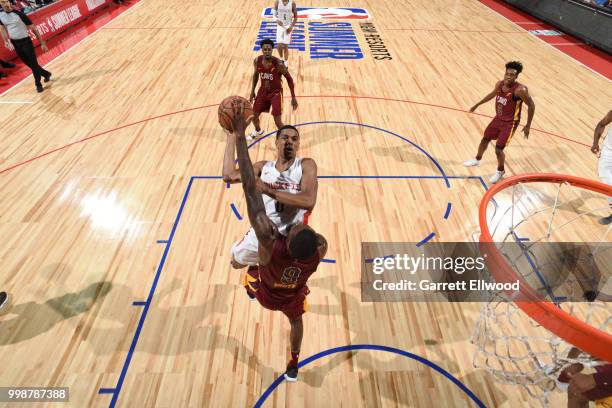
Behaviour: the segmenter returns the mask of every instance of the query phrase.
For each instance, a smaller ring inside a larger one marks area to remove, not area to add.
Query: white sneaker
[[[505,173],[505,171],[501,171],[497,170],[495,174],[490,178],[490,182],[493,184],[494,184],[501,180],[503,177]]]
[[[284,60],[283,63],[284,64],[287,69],[288,67],[288,61],[286,60]]]
[[[262,128],[258,133],[255,129],[247,136],[247,140],[250,141],[254,140],[258,138],[264,134],[264,130]]]
[[[474,158],[475,159],[472,159],[468,160],[463,163],[465,167],[466,166],[469,167],[474,166],[478,166],[480,165],[480,161]]]

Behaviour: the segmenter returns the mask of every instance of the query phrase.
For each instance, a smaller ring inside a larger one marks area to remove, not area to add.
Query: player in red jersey
[[[302,316],[306,308],[306,296],[310,292],[306,284],[308,279],[316,270],[327,249],[327,241],[321,234],[317,234],[312,228],[302,223],[298,223],[292,226],[286,237],[279,233],[277,228],[267,214],[261,192],[258,188],[251,160],[249,156],[245,133],[246,124],[242,112],[242,105],[234,107],[233,129],[236,136],[236,148],[242,184],[246,199],[249,219],[258,240],[259,267],[250,267],[242,282],[250,298],[256,298],[262,306],[268,309],[282,311],[289,319],[291,327],[290,337],[291,349],[291,358],[284,376],[289,381],[297,381],[298,361],[303,334]]]
[[[295,94],[293,80],[287,69],[281,60],[271,55],[273,54],[274,42],[268,38],[261,41],[262,55],[258,56],[254,61],[254,69],[250,99],[253,103],[253,122],[255,129],[250,135],[250,139],[254,139],[264,134],[263,128],[261,130],[259,117],[262,112],[269,112],[271,107],[271,112],[278,130],[284,125],[281,118],[282,110],[282,101],[283,93],[281,76],[285,77],[291,93],[292,99],[291,103],[294,110],[299,106]],[[255,91],[259,78],[261,78],[261,84],[256,96]]]
[[[480,165],[480,161],[491,140],[497,140],[495,150],[498,162],[497,170],[490,180],[491,183],[496,183],[502,178],[505,172],[504,168],[505,156],[504,149],[510,141],[519,124],[522,105],[524,101],[528,108],[528,115],[527,122],[523,128],[524,138],[528,138],[531,124],[535,111],[535,103],[529,94],[526,86],[515,81],[523,69],[522,63],[515,61],[506,63],[506,71],[503,80],[496,83],[494,90],[487,95],[479,102],[471,108],[469,112],[474,112],[478,106],[496,97],[496,115],[486,128],[475,158],[464,162],[464,166],[475,166]]]

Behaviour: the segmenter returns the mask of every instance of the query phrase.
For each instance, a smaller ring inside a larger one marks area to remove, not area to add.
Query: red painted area
[[[129,3],[125,2],[122,6],[117,6],[113,3],[107,8],[100,12],[89,17],[68,30],[54,37],[50,38],[47,42],[49,50],[47,53],[42,53],[40,47],[36,48],[39,63],[44,66],[92,34],[137,3],[140,0],[133,0]],[[0,79],[0,95],[27,77],[31,75],[31,70],[19,60],[17,59],[11,61],[16,64],[16,68],[4,70],[8,74],[7,78]],[[53,72],[53,68],[49,66],[49,71]]]
[[[555,36],[535,35],[540,39],[554,47],[609,79],[612,79],[612,57],[604,52],[597,49],[586,44],[582,41],[568,34],[563,33],[559,36]],[[516,9],[500,0],[478,0],[482,3],[521,27],[526,30],[551,30],[560,31],[560,30],[547,24],[528,14]]]

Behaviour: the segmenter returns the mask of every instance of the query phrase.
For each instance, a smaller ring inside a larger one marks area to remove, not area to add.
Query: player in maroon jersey
[[[506,71],[503,80],[496,83],[494,90],[487,95],[479,102],[471,108],[469,112],[474,112],[478,106],[496,97],[496,115],[485,130],[484,135],[480,143],[476,157],[465,162],[464,166],[480,166],[480,161],[491,140],[497,140],[495,148],[498,164],[497,170],[490,180],[491,183],[496,183],[502,178],[505,172],[504,168],[505,156],[504,149],[510,141],[519,124],[522,105],[524,101],[528,108],[528,115],[527,122],[523,128],[524,138],[528,138],[531,124],[535,111],[535,103],[529,94],[526,86],[515,81],[524,68],[520,62],[514,61],[506,63]]]
[[[285,77],[291,93],[292,99],[291,103],[294,110],[299,106],[295,94],[293,80],[287,69],[281,60],[271,55],[273,54],[274,42],[268,38],[261,41],[262,55],[258,56],[254,61],[254,71],[252,79],[252,88],[250,98],[250,102],[254,101],[253,108],[253,122],[255,129],[250,135],[250,139],[255,139],[265,132],[261,129],[259,117],[262,112],[269,112],[271,107],[271,112],[278,130],[284,125],[281,118],[282,110],[282,101],[283,93],[281,76]],[[261,84],[256,95],[255,89],[260,78],[261,78]]]
[[[246,124],[243,115],[243,105],[234,106],[233,128],[236,139],[236,148],[242,184],[246,199],[249,219],[258,240],[259,267],[250,267],[242,281],[249,297],[257,299],[262,306],[268,309],[282,311],[289,319],[291,327],[290,337],[291,349],[291,358],[284,376],[289,381],[297,381],[298,361],[303,333],[302,315],[306,307],[306,300],[309,290],[306,284],[308,279],[316,270],[327,249],[327,241],[321,234],[317,234],[312,228],[302,223],[293,224],[286,237],[279,233],[277,228],[267,215],[261,192],[257,187],[257,182],[247,148],[245,132]]]

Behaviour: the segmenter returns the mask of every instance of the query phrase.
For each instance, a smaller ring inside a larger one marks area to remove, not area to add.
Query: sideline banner
[[[61,0],[31,13],[28,16],[37,28],[42,37],[46,40],[64,31],[73,26],[95,12],[109,5],[112,0]],[[13,59],[16,55],[13,49],[8,50],[3,42],[0,46],[0,58],[7,60]],[[29,33],[36,46],[39,45],[33,33]]]

